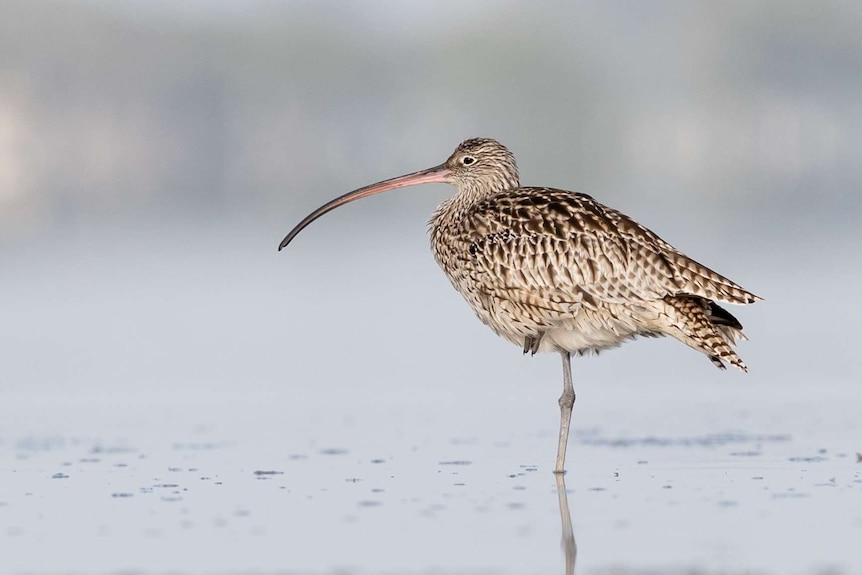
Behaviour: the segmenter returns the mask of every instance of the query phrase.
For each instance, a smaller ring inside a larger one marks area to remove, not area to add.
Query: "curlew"
[[[629,217],[584,194],[546,187],[521,187],[515,157],[506,147],[493,139],[477,138],[463,141],[443,164],[363,187],[336,198],[313,211],[293,228],[279,245],[279,252],[316,218],[346,203],[393,189],[436,181],[456,186],[457,194],[441,203],[429,221],[431,246],[436,260],[456,290],[464,297],[480,320],[500,336],[522,348],[524,353],[557,352],[562,356],[563,392],[559,400],[561,415],[555,473],[563,473],[571,414],[575,399],[571,370],[571,356],[613,348],[637,336],[671,336],[707,356],[714,365],[725,370],[726,362],[746,372],[747,367],[733,349],[737,339],[745,339],[740,322],[718,303],[747,304],[762,299],[690,258]]]

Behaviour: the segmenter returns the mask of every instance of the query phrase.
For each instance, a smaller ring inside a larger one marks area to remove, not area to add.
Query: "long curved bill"
[[[316,219],[338,207],[356,200],[398,188],[427,183],[446,182],[451,170],[443,164],[431,168],[415,172],[369,185],[347,193],[323,205],[312,212],[293,228],[281,242],[278,249],[280,251],[285,247],[306,227]]]

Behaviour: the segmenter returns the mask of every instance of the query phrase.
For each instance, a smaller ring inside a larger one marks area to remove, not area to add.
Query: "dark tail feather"
[[[737,330],[742,330],[743,328],[742,324],[729,312],[713,301],[709,301],[709,318],[712,323],[717,326],[728,326]]]

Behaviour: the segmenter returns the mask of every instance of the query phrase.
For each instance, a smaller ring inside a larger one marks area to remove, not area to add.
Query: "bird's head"
[[[504,146],[495,140],[486,138],[472,138],[461,143],[443,165],[449,172],[446,181],[456,187],[462,192],[476,192],[483,196],[519,186],[518,168],[513,154]]]

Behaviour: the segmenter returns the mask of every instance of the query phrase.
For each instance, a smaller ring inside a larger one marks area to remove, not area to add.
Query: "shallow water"
[[[94,402],[31,400],[4,404],[0,457],[3,560],[5,572],[234,572],[282,571],[304,573],[564,573],[559,505],[552,470],[555,445],[553,411],[535,401],[486,406],[498,416],[480,425],[468,403],[426,397],[421,403],[371,402],[358,410],[312,402],[281,404],[272,397],[224,396],[215,398],[181,394],[165,397],[103,397]],[[566,484],[577,545],[577,573],[735,573],[854,573],[862,569],[857,543],[862,537],[862,477],[855,409],[862,397],[851,385],[829,393],[812,409],[798,389],[777,398],[754,394],[743,412],[727,394],[667,386],[639,395],[624,407],[613,401],[613,393],[595,390],[577,407]],[[663,396],[687,402],[687,409],[659,418]],[[625,434],[606,421],[627,421]],[[722,412],[722,428],[714,427],[715,412]]]

